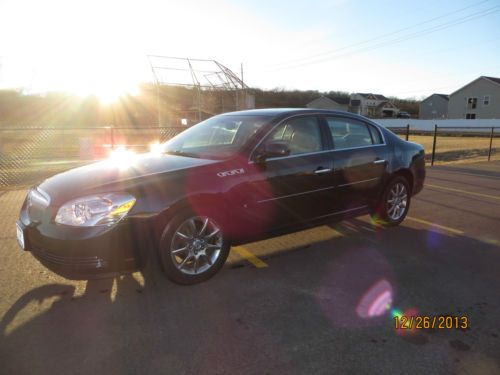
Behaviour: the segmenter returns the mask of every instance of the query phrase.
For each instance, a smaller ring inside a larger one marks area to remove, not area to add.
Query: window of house
[[[476,114],[474,113],[467,113],[466,115],[466,119],[476,119]]]
[[[490,102],[490,95],[485,95],[483,99],[483,104],[484,106],[488,106]]]
[[[477,107],[477,98],[473,97],[469,98],[468,97],[467,104],[467,109],[476,109]]]

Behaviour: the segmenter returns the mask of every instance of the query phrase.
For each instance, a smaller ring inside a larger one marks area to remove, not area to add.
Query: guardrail
[[[482,137],[488,139],[488,147],[480,149],[486,151],[488,161],[491,161],[492,155],[496,150],[493,146],[493,139],[500,136],[500,132],[495,131],[500,128],[497,126],[488,127],[470,126],[439,126],[435,123],[433,131],[412,129],[408,123],[405,127],[394,127],[386,126],[386,128],[394,132],[394,133],[403,135],[407,141],[410,140],[410,135],[413,134],[414,136],[423,135],[432,136],[432,151],[429,158],[431,166],[433,166],[436,160],[436,150],[438,147],[438,136],[458,137],[456,139],[463,137],[474,137],[478,138]],[[473,146],[470,141],[468,148],[464,148],[461,150],[474,150]],[[457,147],[455,151],[459,151],[460,147]],[[466,143],[462,139],[462,143]]]

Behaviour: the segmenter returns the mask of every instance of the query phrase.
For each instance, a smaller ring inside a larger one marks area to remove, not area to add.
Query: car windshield
[[[254,134],[271,118],[267,116],[224,115],[213,117],[200,123],[184,131],[164,144],[162,151],[165,153],[191,157],[205,158],[210,159],[225,159],[237,154]]]

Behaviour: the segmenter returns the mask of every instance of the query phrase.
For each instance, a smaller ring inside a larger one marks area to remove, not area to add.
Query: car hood
[[[87,192],[99,190],[99,187],[104,186],[111,185],[132,180],[142,179],[148,176],[183,170],[190,168],[216,163],[217,161],[204,159],[162,154],[141,154],[130,156],[124,155],[123,158],[113,158],[91,164],[66,171],[49,178],[42,182],[38,187],[50,196],[52,201],[59,201],[69,199],[83,195]]]

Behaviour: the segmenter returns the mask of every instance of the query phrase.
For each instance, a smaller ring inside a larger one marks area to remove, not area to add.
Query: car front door
[[[332,179],[332,172],[333,164],[331,158],[327,156],[325,138],[325,131],[321,128],[319,118],[315,116],[299,116],[288,119],[277,125],[255,150],[252,157],[255,167],[255,171],[250,178],[249,183],[248,210],[257,215],[258,221],[266,224],[269,229],[273,229],[305,221],[328,213],[328,201],[333,188]],[[288,146],[290,152],[286,156],[266,158],[264,162],[257,162],[257,156],[264,152],[266,145],[271,142],[285,142]]]
[[[333,163],[335,187],[333,202],[335,212],[345,212],[375,203],[378,199],[387,168],[388,150],[381,133],[376,127],[365,122],[347,117],[332,116],[325,119],[332,138],[334,150],[333,155]]]

